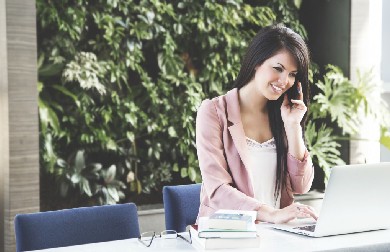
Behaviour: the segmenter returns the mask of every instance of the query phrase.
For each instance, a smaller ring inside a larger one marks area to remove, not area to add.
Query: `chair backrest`
[[[83,244],[133,238],[140,236],[137,208],[134,203],[123,204],[77,208],[63,210],[16,215],[15,220],[16,252],[43,249]]]
[[[201,184],[189,184],[191,185],[164,186],[163,191],[163,198],[165,214],[165,225],[167,230],[175,230],[178,232],[183,232],[186,230],[186,226],[195,223],[198,214],[200,203],[200,196]]]

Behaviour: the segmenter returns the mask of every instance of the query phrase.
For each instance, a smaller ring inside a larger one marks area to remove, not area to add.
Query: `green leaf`
[[[58,166],[62,168],[66,168],[68,165],[66,161],[60,158],[56,160],[56,162]]]
[[[104,200],[104,204],[109,204],[109,199],[111,198],[106,187],[102,187],[101,191],[102,191],[103,196]]]
[[[38,69],[38,72],[39,76],[44,77],[49,77],[57,75],[61,73],[63,68],[64,68],[64,64],[60,63],[56,63],[58,64],[51,64],[43,66],[42,67]]]
[[[52,87],[57,90],[61,92],[63,94],[69,97],[73,100],[74,100],[76,104],[79,108],[80,104],[80,102],[75,94],[74,94],[64,87],[59,85],[53,85]]]
[[[183,178],[184,178],[188,176],[188,171],[187,173],[188,169],[184,167],[180,169],[182,179]]]
[[[137,118],[135,114],[133,113],[129,113],[125,114],[126,121],[130,123],[132,126],[136,127],[137,125]]]
[[[295,5],[297,9],[300,9],[302,2],[302,0],[294,0],[294,5]]]
[[[41,93],[43,89],[43,83],[42,82],[38,82],[37,87],[38,93]]]
[[[117,192],[119,197],[119,199],[125,199],[126,195],[121,191],[118,190]]]
[[[197,176],[197,174],[194,168],[193,167],[189,167],[188,170],[188,174],[191,181],[195,181]]]
[[[174,163],[172,171],[173,170],[175,172],[179,172],[179,167],[177,163]]]
[[[108,150],[117,150],[118,147],[116,143],[111,139],[110,138],[107,142],[106,147]]]
[[[98,163],[89,163],[86,168],[88,171],[88,172],[92,173],[99,172],[102,168],[103,167],[102,164]]]
[[[177,137],[177,134],[175,130],[171,125],[168,129],[168,133],[170,137]]]
[[[108,169],[106,174],[105,181],[107,184],[112,182],[115,178],[116,174],[116,167],[115,165],[111,165]]]
[[[38,100],[39,112],[40,119],[41,125],[45,128],[43,129],[47,129],[49,125],[51,125],[56,133],[60,131],[59,121],[57,115],[54,111],[47,103],[40,99]]]
[[[135,140],[135,136],[133,132],[126,132],[126,137],[132,142],[136,141]]]
[[[77,152],[75,158],[74,168],[76,172],[81,172],[81,170],[85,168],[85,161],[84,154],[84,150],[80,150],[78,151]]]
[[[390,150],[390,133],[387,131],[383,132],[383,130],[380,138],[380,143],[388,149]]]
[[[142,191],[142,185],[140,181],[138,180],[136,181],[137,185],[137,192],[139,195]]]
[[[82,192],[86,194],[87,196],[92,197],[92,193],[90,188],[89,181],[87,179],[83,178],[82,178],[80,182],[81,182],[80,185],[81,183]]]
[[[74,173],[71,177],[71,182],[74,184],[78,184],[81,180],[82,178],[80,174],[78,173]]]
[[[108,187],[107,192],[108,190],[108,193],[110,196],[115,202],[115,203],[119,201],[119,195],[117,189],[113,187]]]

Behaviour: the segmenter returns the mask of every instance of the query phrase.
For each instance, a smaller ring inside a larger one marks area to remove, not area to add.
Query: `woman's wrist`
[[[300,124],[293,124],[295,125],[290,125],[285,127],[285,130],[288,143],[288,152],[294,157],[299,160],[303,160],[306,149],[303,139],[302,130],[302,128]]]
[[[274,208],[264,204],[258,209],[257,214],[257,220],[265,222],[269,222],[274,223],[275,214],[277,210]]]
[[[287,136],[292,135],[302,135],[302,126],[299,124],[289,124],[284,126],[285,130]]]

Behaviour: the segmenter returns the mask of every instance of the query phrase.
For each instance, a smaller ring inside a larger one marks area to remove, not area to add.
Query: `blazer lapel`
[[[238,96],[238,91],[235,87],[235,89],[231,90],[226,94],[227,112],[227,120],[232,124],[228,128],[236,148],[249,177],[250,171],[248,170],[249,164],[249,159],[248,154],[245,134],[242,123],[241,118],[240,112],[240,108]],[[250,178],[248,178],[248,186],[250,190],[250,194],[254,195],[252,183]]]
[[[245,137],[245,135],[241,121],[240,123],[236,123],[232,125],[229,127],[228,128],[231,135],[236,148],[246,168],[247,166],[248,168],[249,163],[247,155],[247,147]]]

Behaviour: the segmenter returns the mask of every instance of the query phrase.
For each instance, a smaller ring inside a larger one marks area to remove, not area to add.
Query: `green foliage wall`
[[[124,199],[134,201],[134,195],[153,192],[174,178],[185,178],[188,182],[201,180],[196,154],[195,142],[195,121],[197,107],[204,98],[219,95],[230,89],[232,81],[238,72],[243,51],[260,28],[275,22],[283,22],[306,38],[306,31],[299,22],[296,1],[276,0],[262,2],[237,0],[219,1],[212,0],[196,1],[183,0],[171,1],[150,0],[146,1],[119,0],[65,0],[59,1],[37,0],[38,57],[39,73],[40,156],[42,174],[54,178],[58,190],[56,196],[91,199],[101,204],[113,204]],[[323,101],[315,106],[307,132],[308,146],[317,165],[326,170],[332,165],[342,162],[339,156],[338,145],[331,129],[315,121],[315,116],[325,118],[330,117],[326,97],[318,96],[317,101]],[[317,83],[321,91],[322,81]]]
[[[230,83],[237,73],[243,52],[253,35],[262,27],[275,21],[276,15],[273,9],[262,4],[249,4],[242,1],[140,1],[98,1],[68,0],[59,1],[37,0],[39,69],[39,105],[41,128],[41,166],[44,173],[55,175],[60,192],[64,197],[72,190],[80,190],[79,194],[97,198],[102,203],[114,203],[132,193],[148,193],[171,180],[175,172],[194,181],[201,181],[194,142],[196,110],[202,99],[220,94],[230,88]]]

